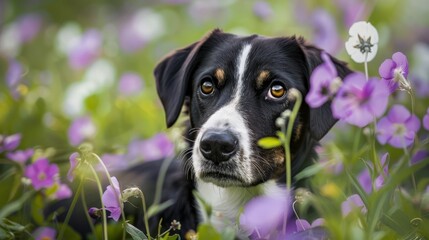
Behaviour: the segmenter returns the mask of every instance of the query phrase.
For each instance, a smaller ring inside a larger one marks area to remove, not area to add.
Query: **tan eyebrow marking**
[[[225,83],[225,73],[223,69],[219,68],[218,67],[215,71],[214,75],[218,81],[219,86],[223,86]]]
[[[262,88],[262,85],[263,87],[265,81],[267,81],[270,74],[270,72],[266,70],[262,70],[259,74],[257,78],[256,79],[256,86],[258,89]]]

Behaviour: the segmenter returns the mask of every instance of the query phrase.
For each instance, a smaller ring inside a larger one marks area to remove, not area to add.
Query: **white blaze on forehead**
[[[239,143],[240,151],[242,151],[244,159],[238,159],[237,155],[231,160],[237,162],[237,171],[240,171],[240,174],[245,180],[250,182],[252,179],[252,174],[250,158],[252,153],[251,148],[249,128],[248,127],[242,113],[239,110],[239,104],[243,91],[243,85],[244,77],[247,66],[248,58],[251,48],[250,44],[244,45],[239,54],[236,63],[236,71],[237,83],[232,100],[226,105],[216,111],[203,125],[196,139],[193,154],[193,164],[195,172],[198,175],[201,168],[201,162],[202,157],[199,151],[199,143],[204,132],[208,129],[212,129],[214,128],[220,131],[229,130],[239,138]]]
[[[245,74],[247,60],[251,49],[251,45],[245,45],[240,54],[238,62],[238,78],[236,90],[234,99],[232,100],[238,103],[240,96],[241,91],[242,93],[243,83],[243,78],[244,72]]]

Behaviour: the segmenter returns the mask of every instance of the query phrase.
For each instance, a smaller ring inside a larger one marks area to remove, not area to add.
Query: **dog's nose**
[[[200,142],[200,150],[202,154],[205,158],[214,162],[215,163],[220,163],[229,160],[230,157],[236,153],[238,145],[238,138],[229,132],[224,132],[206,131],[203,135]]]

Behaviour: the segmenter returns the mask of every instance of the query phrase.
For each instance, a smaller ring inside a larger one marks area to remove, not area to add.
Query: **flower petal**
[[[376,126],[377,130],[377,139],[381,144],[385,144],[392,138],[394,130],[395,130],[392,123],[389,121],[387,117],[383,117],[385,118],[380,119]]]
[[[423,125],[426,130],[429,130],[429,107],[427,111],[427,112],[423,118]]]
[[[296,222],[297,232],[300,232],[310,228],[311,226],[309,222],[307,220],[303,219],[297,219]]]
[[[411,115],[409,111],[404,106],[400,105],[394,105],[390,110],[387,116],[390,122],[393,123],[404,123],[409,119]]]
[[[380,65],[379,69],[379,73],[382,78],[388,79],[388,80],[393,78],[394,76],[393,71],[396,67],[396,63],[392,60],[391,59],[387,59]]]
[[[75,152],[71,154],[69,158],[70,163],[70,167],[67,174],[67,178],[71,183],[74,180],[75,172],[74,172],[78,164],[78,160],[77,158],[79,157],[79,153]]]
[[[407,78],[408,74],[408,62],[407,58],[404,54],[400,52],[397,52],[393,54],[392,58],[394,62],[395,62],[398,67],[402,67],[401,68],[404,74],[404,77]]]
[[[416,133],[419,131],[420,127],[420,122],[418,118],[414,115],[410,115],[412,116],[407,120],[405,124],[406,124],[407,129]]]

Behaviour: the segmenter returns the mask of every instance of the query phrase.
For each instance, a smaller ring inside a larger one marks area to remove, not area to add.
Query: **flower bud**
[[[285,126],[285,121],[286,123],[285,119],[284,119],[280,117],[278,118],[277,118],[275,123],[277,127],[281,128]]]
[[[89,216],[94,219],[97,219],[101,217],[102,215],[102,209],[97,208],[93,207],[89,209],[88,212]]]
[[[290,116],[292,112],[290,109],[285,110],[283,113],[282,111],[281,117],[285,119],[286,118],[290,117]]]
[[[173,220],[171,223],[171,229],[174,230],[181,230],[181,223],[179,221]]]
[[[124,190],[123,189],[122,196],[124,201],[126,201],[130,198],[133,197],[137,198],[140,197],[141,191],[139,188],[135,187],[130,187],[132,188],[128,188]]]

